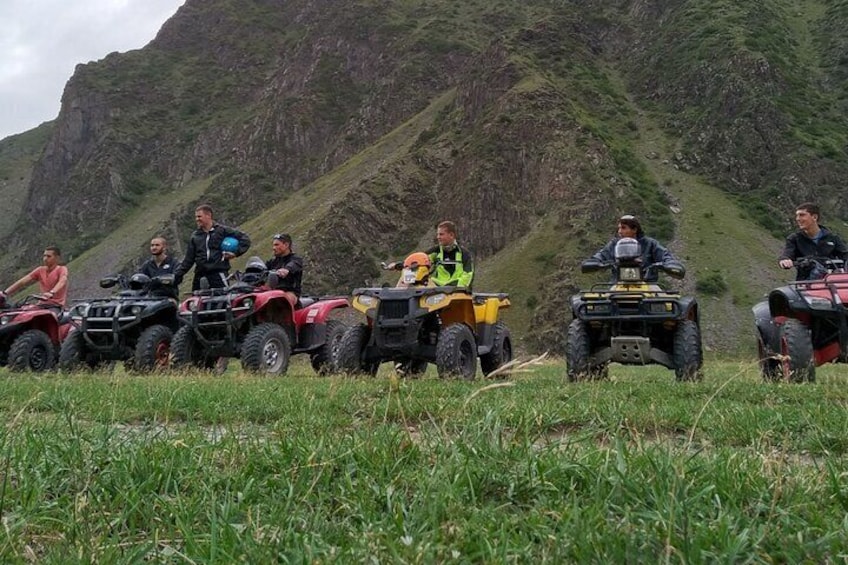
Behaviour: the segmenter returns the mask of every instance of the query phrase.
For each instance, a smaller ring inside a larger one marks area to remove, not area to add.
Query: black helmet
[[[251,256],[248,260],[245,267],[245,273],[261,273],[267,270],[265,262],[261,258],[257,256]]]
[[[150,283],[150,278],[146,275],[142,273],[136,273],[131,276],[129,284],[130,289],[135,290],[141,290]]]
[[[633,262],[641,257],[641,249],[638,240],[631,238],[622,238],[616,242],[614,253],[615,260],[619,262]]]

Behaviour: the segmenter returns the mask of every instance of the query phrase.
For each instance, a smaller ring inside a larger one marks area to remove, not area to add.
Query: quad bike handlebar
[[[654,269],[659,270],[674,278],[681,279],[685,276],[685,267],[679,262],[675,260],[667,263],[659,262],[652,263],[642,268],[643,276],[647,276]],[[623,266],[616,260],[603,261],[596,259],[587,259],[581,265],[581,273],[590,273],[605,269],[617,268]]]
[[[795,268],[804,269],[819,267],[827,271],[827,273],[840,273],[845,272],[845,262],[841,259],[828,257],[812,256],[807,256],[793,260],[793,265],[789,267],[781,267],[787,269]]]

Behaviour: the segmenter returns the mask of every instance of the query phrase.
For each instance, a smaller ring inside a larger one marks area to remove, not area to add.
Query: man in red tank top
[[[38,282],[41,295],[44,300],[64,307],[66,303],[68,282],[68,270],[66,266],[60,265],[61,255],[59,248],[52,246],[47,246],[43,254],[43,265],[34,269],[14,283],[1,293],[3,299],[8,295],[12,295],[18,290],[34,282]]]

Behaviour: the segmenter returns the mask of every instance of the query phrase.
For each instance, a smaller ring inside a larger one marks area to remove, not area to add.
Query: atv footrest
[[[646,364],[651,363],[651,348],[650,339],[645,337],[625,336],[611,337],[612,361],[624,364]]]

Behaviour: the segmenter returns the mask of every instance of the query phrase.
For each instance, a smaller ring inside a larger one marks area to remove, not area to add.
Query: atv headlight
[[[820,297],[805,297],[808,303],[812,309],[829,310],[833,308],[833,303],[828,299]]]
[[[129,315],[136,316],[142,311],[143,307],[139,305],[133,305],[125,309],[125,313]]]
[[[191,312],[196,312],[199,308],[199,300],[195,299],[187,303],[187,309]]]
[[[12,321],[14,319],[15,315],[4,315],[0,317],[0,325],[5,325]]]
[[[655,314],[661,314],[670,312],[673,310],[672,303],[665,302],[667,303],[650,303],[648,309],[650,313]]]
[[[607,303],[603,303],[601,304],[588,304],[586,308],[587,313],[600,314],[607,314],[611,312],[611,304]]]
[[[366,295],[361,295],[356,297],[356,301],[361,305],[367,308],[375,307],[379,300],[374,297]]]
[[[246,308],[250,308],[252,307],[254,303],[254,299],[250,297],[247,298],[246,298],[242,301],[241,305]]]
[[[641,281],[641,272],[640,268],[636,267],[622,267],[619,272],[619,280],[623,282],[636,282]]]
[[[448,298],[445,293],[438,293],[426,297],[424,300],[425,305],[430,306],[434,306],[439,304]]]

